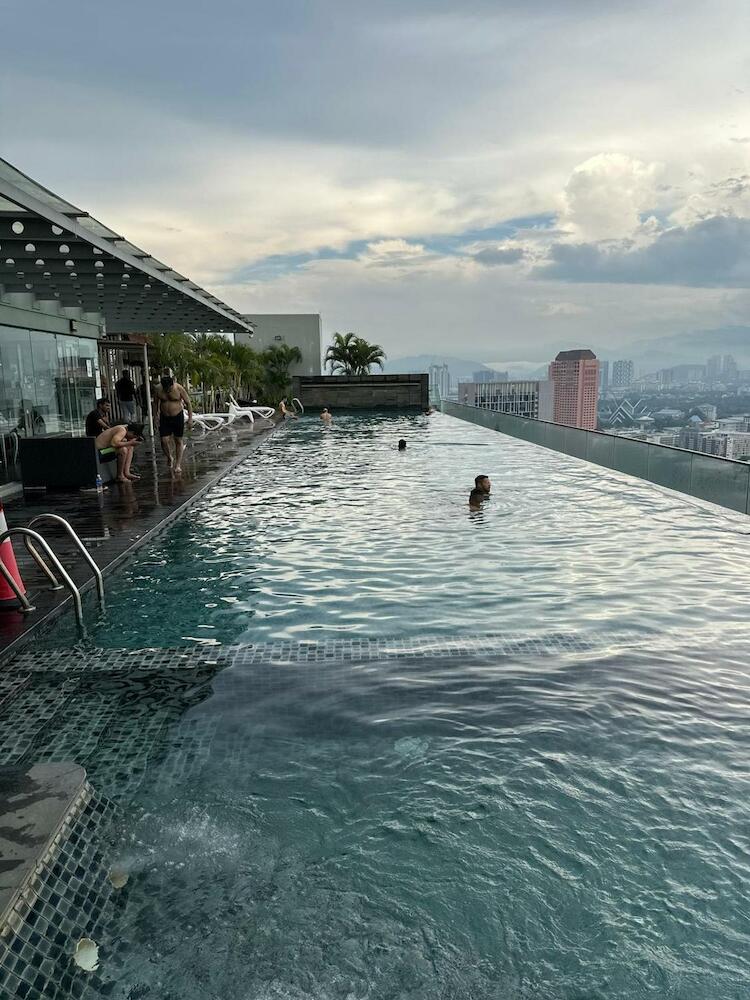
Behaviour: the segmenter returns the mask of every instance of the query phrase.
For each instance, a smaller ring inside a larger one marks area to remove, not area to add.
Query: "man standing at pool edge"
[[[188,429],[191,429],[193,414],[190,399],[185,389],[175,381],[171,369],[164,368],[159,386],[154,394],[158,405],[158,428],[162,449],[167,459],[168,468],[179,475],[181,471],[181,462],[184,449],[183,437],[185,424],[183,407],[187,407],[188,417]],[[170,440],[174,437],[174,457],[170,446]]]

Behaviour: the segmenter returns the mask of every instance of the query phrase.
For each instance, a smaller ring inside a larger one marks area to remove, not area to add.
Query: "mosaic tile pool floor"
[[[739,851],[748,829],[739,691],[749,686],[747,642],[703,630],[686,637],[686,650],[656,649],[629,633],[598,644],[573,632],[493,634],[446,639],[346,640],[150,650],[78,649],[18,657],[1,675],[0,764],[74,759],[86,766],[92,786],[111,804],[93,844],[98,874],[113,864],[130,872],[129,884],[115,895],[92,886],[88,927],[100,945],[101,969],[89,975],[68,965],[69,947],[44,967],[53,978],[28,981],[30,1000],[244,1000],[248,997],[455,997],[569,1000],[583,996],[622,1000],[645,995],[694,1000],[744,1000],[749,970],[745,955],[750,925],[741,903],[750,875]]]

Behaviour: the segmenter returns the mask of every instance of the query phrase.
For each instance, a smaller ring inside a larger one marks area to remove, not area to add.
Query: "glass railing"
[[[515,437],[618,471],[694,496],[743,513],[750,513],[750,464],[669,446],[537,420],[523,418],[443,400],[442,407],[446,413]]]

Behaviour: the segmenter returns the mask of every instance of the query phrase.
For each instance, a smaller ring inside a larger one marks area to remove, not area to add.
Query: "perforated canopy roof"
[[[67,201],[35,182],[0,158],[0,284],[6,292],[32,292],[39,300],[55,300],[66,306],[103,314],[108,333],[171,331],[252,331],[252,325],[237,311]]]

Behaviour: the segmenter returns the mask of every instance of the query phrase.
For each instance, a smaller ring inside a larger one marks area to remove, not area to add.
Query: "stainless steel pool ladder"
[[[66,587],[72,596],[77,624],[83,629],[83,613],[80,591],[65,568],[44,537],[32,527],[42,521],[49,521],[61,525],[92,570],[95,578],[100,607],[104,611],[104,586],[102,572],[69,522],[60,516],[52,513],[45,513],[38,516],[31,521],[28,527],[14,527],[7,530],[0,536],[0,546],[7,539],[15,535],[22,536],[26,549],[50,582],[54,591]],[[35,610],[0,559],[0,572],[19,600],[22,613],[27,614]],[[46,563],[37,549],[35,543],[42,549],[54,570]]]
[[[295,403],[296,404],[298,405],[302,414],[304,415],[305,410],[303,405],[301,401],[298,397],[293,397],[292,400],[293,408]]]

